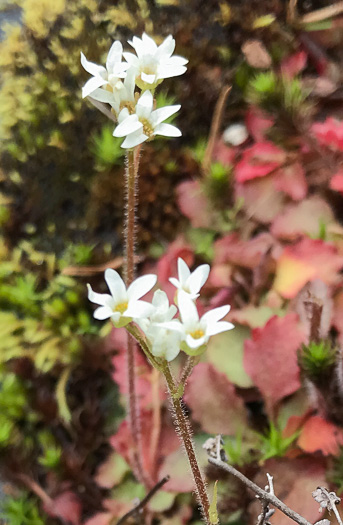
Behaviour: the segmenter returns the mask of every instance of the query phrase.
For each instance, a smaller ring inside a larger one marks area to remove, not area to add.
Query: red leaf
[[[177,261],[180,256],[189,265],[187,266],[192,266],[194,262],[194,252],[191,247],[184,239],[181,235],[176,240],[169,244],[166,253],[159,259],[157,268],[158,282],[164,285],[169,282],[169,278],[177,275]]]
[[[311,492],[319,485],[326,486],[325,471],[325,465],[321,460],[312,457],[292,459],[280,458],[268,460],[264,465],[262,470],[254,481],[260,486],[266,485],[266,472],[273,474],[275,492],[289,508],[295,511],[306,519],[311,523],[314,523],[320,519],[318,512],[318,505],[311,496]],[[272,522],[278,525],[291,525],[295,523],[292,520],[276,509]],[[256,501],[253,505],[253,516],[250,523],[256,523],[257,516],[261,511],[261,507],[260,503]]]
[[[241,159],[236,166],[235,173],[236,181],[242,183],[252,179],[266,176],[284,163],[286,159],[286,153],[271,142],[259,142],[248,148],[244,151]]]
[[[244,183],[235,185],[235,198],[243,200],[243,208],[248,216],[264,224],[270,223],[283,209],[285,201],[285,195],[280,191],[276,191],[275,182],[276,173],[262,178],[258,178]]]
[[[338,455],[340,450],[339,446],[343,444],[343,431],[335,425],[318,416],[314,416],[307,420],[303,428],[300,436],[298,440],[298,444],[305,452],[312,453],[320,451],[325,455]]]
[[[331,179],[330,182],[330,188],[343,194],[343,170],[339,170]]]
[[[94,516],[86,521],[83,525],[111,525],[111,521],[113,521],[113,514],[111,513],[99,513]]]
[[[282,75],[290,79],[294,78],[297,75],[306,67],[307,61],[307,53],[304,51],[299,51],[295,53],[282,60],[281,67],[281,71]]]
[[[157,451],[157,456],[153,457],[153,452],[151,447],[153,434],[156,430],[152,411],[142,410],[140,415],[142,439],[142,461],[145,469],[148,473],[153,481],[157,481],[157,466],[171,453],[179,447],[179,440],[169,417],[169,413],[164,414],[164,419],[162,416],[161,426],[159,430]],[[133,453],[134,449],[129,427],[128,422],[123,420],[116,434],[110,438],[110,443],[113,447],[125,460],[128,464],[133,465]]]
[[[245,370],[252,379],[261,392],[265,399],[269,409],[273,407],[279,400],[293,393],[300,387],[299,370],[297,362],[297,350],[305,338],[303,332],[299,327],[296,314],[291,313],[282,318],[275,316],[269,320],[263,328],[254,329],[252,333],[252,339],[245,342],[244,362]]]
[[[339,280],[338,272],[343,267],[343,257],[337,253],[336,247],[321,240],[316,240],[305,238],[296,244],[286,247],[277,262],[276,278],[273,286],[276,291],[286,298],[294,298],[306,283],[315,279],[320,279],[329,285],[333,284]]]
[[[186,402],[192,410],[192,418],[196,421],[200,423],[204,431],[213,434],[235,435],[237,431],[247,425],[246,415],[243,401],[236,394],[234,385],[230,382],[225,374],[220,372],[211,363],[199,363],[194,369],[189,379],[186,389],[184,398]],[[230,357],[228,350],[228,360]]]
[[[313,196],[299,203],[287,206],[282,214],[277,217],[272,224],[271,231],[273,235],[284,240],[295,240],[300,236],[308,235],[313,236],[319,236],[321,225],[322,223],[326,225],[333,222],[334,218],[330,206],[324,200],[317,196]]]
[[[274,176],[275,190],[283,192],[289,196],[294,200],[301,200],[306,197],[308,189],[307,183],[304,170],[299,162],[295,162],[295,163],[285,166],[278,170]]]
[[[56,497],[49,503],[44,504],[44,510],[49,516],[59,518],[65,522],[69,524],[76,525],[80,525],[81,513],[81,503],[78,497],[75,493],[70,491],[67,491],[62,493]]]
[[[215,242],[215,250],[214,265],[221,265],[229,263],[247,268],[253,269],[261,262],[265,255],[273,246],[274,240],[270,234],[266,233],[262,233],[247,241],[241,240],[236,233],[227,235]]]
[[[343,151],[343,122],[337,120],[329,116],[325,121],[321,123],[317,123],[313,124],[311,130],[320,144],[327,146],[333,149]]]
[[[268,130],[273,126],[274,122],[274,118],[268,116],[263,113],[259,108],[252,106],[247,110],[245,117],[245,123],[250,135],[253,137],[256,142],[263,142],[265,139],[265,135]]]
[[[232,166],[233,163],[235,158],[236,153],[235,149],[226,145],[223,140],[218,140],[215,144],[213,152],[213,160],[219,162],[225,166]]]
[[[178,205],[181,211],[190,221],[193,227],[200,228],[207,228],[211,226],[212,219],[207,198],[199,182],[200,181],[184,181],[176,188]]]

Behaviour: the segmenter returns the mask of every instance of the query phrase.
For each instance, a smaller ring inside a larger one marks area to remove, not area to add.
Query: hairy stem
[[[163,370],[167,383],[179,433],[182,439],[188,458],[196,488],[197,497],[205,520],[207,524],[211,523],[209,514],[210,506],[209,499],[205,482],[197,460],[193,444],[190,424],[182,406],[182,400],[177,394],[177,386],[171,373],[168,363],[166,363]]]
[[[130,285],[134,279],[135,273],[135,247],[136,225],[136,214],[137,182],[138,161],[136,159],[134,150],[127,150],[126,175],[126,203],[127,209],[125,229],[125,256],[126,264],[125,268],[126,286]],[[130,428],[133,444],[133,468],[139,480],[150,488],[151,484],[144,472],[144,468],[142,463],[141,444],[141,429],[139,412],[139,408],[137,400],[135,371],[135,348],[136,344],[131,335],[128,335],[127,356],[128,398],[128,413]]]

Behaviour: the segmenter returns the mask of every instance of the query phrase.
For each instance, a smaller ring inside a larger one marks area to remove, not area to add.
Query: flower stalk
[[[149,487],[151,485],[145,474],[144,467],[141,460],[142,456],[141,428],[140,421],[139,407],[137,399],[135,365],[135,360],[136,344],[134,338],[128,333],[127,346],[127,367],[128,389],[128,416],[133,445],[133,463],[138,479]],[[125,235],[125,276],[126,286],[128,286],[133,282],[135,275],[135,247],[136,225],[136,192],[138,167],[135,163],[135,150],[128,150],[126,162],[126,200],[127,211],[124,237]]]
[[[192,439],[192,433],[189,421],[182,407],[182,398],[177,392],[177,387],[167,362],[166,361],[163,371],[167,384],[174,413],[176,425],[183,442],[188,458],[196,488],[196,492],[199,504],[200,504],[204,520],[209,525],[211,524],[210,513],[210,504],[205,481],[197,460]]]

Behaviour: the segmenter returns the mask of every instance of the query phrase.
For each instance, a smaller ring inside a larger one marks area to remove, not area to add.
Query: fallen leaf
[[[343,257],[338,254],[335,246],[320,240],[316,240],[304,238],[297,243],[290,246],[286,247],[277,262],[276,275],[273,288],[285,298],[294,298],[308,281],[319,279],[330,286],[339,280],[339,272],[343,265]]]
[[[120,483],[125,475],[130,469],[130,468],[122,456],[115,452],[112,452],[104,462],[98,467],[97,472],[95,476],[95,481],[100,487],[109,489]]]
[[[298,444],[305,452],[312,453],[320,451],[325,455],[338,455],[340,452],[340,446],[343,445],[343,431],[335,425],[319,416],[313,416],[305,422],[298,440]]]
[[[257,143],[265,141],[265,136],[267,132],[273,125],[275,120],[271,117],[262,112],[259,108],[255,106],[250,106],[245,115],[245,123],[250,135],[252,136]]]
[[[242,207],[249,219],[254,219],[264,224],[268,224],[278,215],[283,211],[285,202],[285,197],[284,193],[275,189],[275,175],[269,175],[264,177],[251,180],[242,184],[235,184],[235,198],[243,201]]]
[[[260,391],[266,401],[269,411],[283,398],[297,391],[300,386],[299,368],[297,362],[297,350],[304,341],[304,334],[298,324],[297,314],[291,313],[282,318],[275,316],[269,320],[264,327],[253,330],[251,339],[245,341],[244,360],[244,366],[246,371]]]
[[[231,264],[247,268],[254,269],[263,259],[266,253],[269,252],[273,245],[274,241],[273,237],[267,233],[262,233],[247,241],[241,240],[237,234],[233,233],[225,236],[215,242],[214,248],[215,252],[213,265]]]
[[[281,317],[285,313],[279,308],[272,308],[268,306],[259,306],[257,307],[250,305],[237,310],[230,310],[230,321],[236,324],[236,323],[247,326],[252,329],[257,328],[263,327],[271,317],[277,315]]]
[[[343,170],[339,170],[335,175],[333,175],[330,181],[329,187],[334,190],[339,192],[343,194]]]
[[[228,380],[227,375],[219,371],[210,363],[201,362],[193,370],[187,384],[184,396],[185,401],[192,411],[192,418],[199,423],[204,431],[213,434],[234,435],[241,430],[247,425],[247,417],[244,404],[241,398],[237,396],[234,385]],[[228,351],[228,359],[230,359],[230,355]]]

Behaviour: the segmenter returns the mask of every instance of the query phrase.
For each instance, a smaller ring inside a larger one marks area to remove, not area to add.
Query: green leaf
[[[71,372],[71,367],[66,367],[62,373],[57,384],[55,394],[56,392],[56,398],[58,405],[59,415],[65,423],[69,424],[72,418],[72,415],[68,406],[66,393],[67,385]]]
[[[217,525],[219,522],[217,508],[217,487],[218,481],[215,481],[213,489],[213,495],[211,503],[210,502],[209,513],[210,521],[211,525]]]
[[[255,19],[253,23],[253,27],[254,29],[266,27],[270,25],[276,20],[276,16],[272,14],[268,14],[263,16],[262,16]]]

